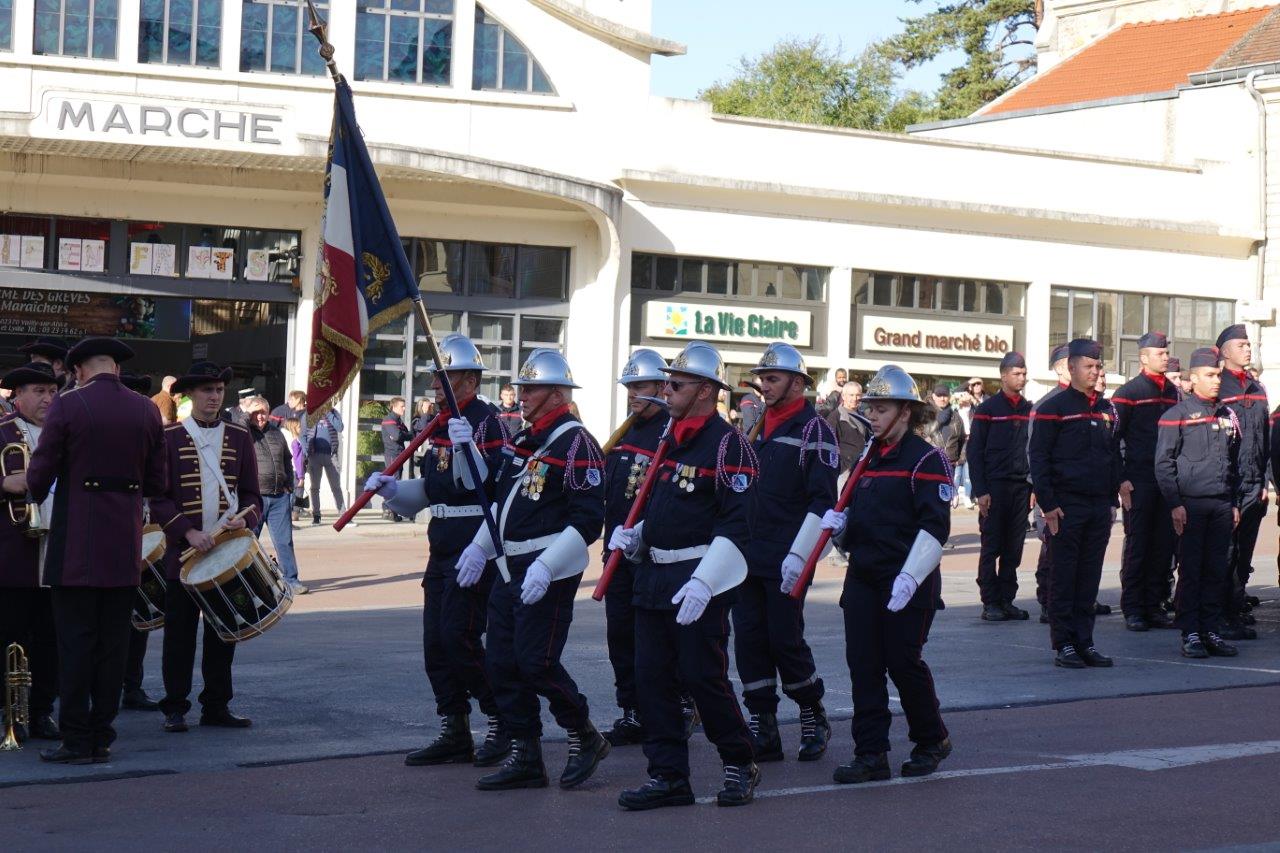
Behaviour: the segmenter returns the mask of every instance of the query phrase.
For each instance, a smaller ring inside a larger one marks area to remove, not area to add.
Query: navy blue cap
[[[1068,344],[1062,344],[1051,348],[1050,365],[1069,356],[1069,348]]]
[[[1084,357],[1101,360],[1102,355],[1101,345],[1093,340],[1081,338],[1073,340],[1068,344],[1068,357]]]
[[[1201,367],[1218,367],[1220,360],[1220,350],[1216,347],[1202,347],[1195,350],[1190,357],[1190,369],[1195,369]]]
[[[1139,338],[1138,345],[1139,348],[1168,348],[1168,339],[1164,332],[1157,331],[1150,331]]]
[[[1215,345],[1220,350],[1226,342],[1233,340],[1248,340],[1247,332],[1243,324],[1234,324],[1224,328],[1217,338]]]
[[[1180,360],[1176,357],[1171,357],[1168,362],[1165,373],[1181,373],[1181,365]]]
[[[1019,352],[1013,351],[1005,355],[1001,360],[999,367],[1001,371],[1014,368],[1026,368],[1026,364],[1024,356]]]

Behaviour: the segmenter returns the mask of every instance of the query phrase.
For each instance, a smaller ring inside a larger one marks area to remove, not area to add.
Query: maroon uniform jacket
[[[170,544],[165,561],[165,574],[171,580],[179,579],[181,568],[178,556],[189,547],[184,535],[191,529],[202,529],[202,494],[199,453],[189,434],[181,421],[163,428],[168,465],[168,484],[161,497],[151,502],[151,519],[163,528]],[[249,430],[241,425],[224,421],[221,454],[221,466],[228,488],[236,493],[240,510],[250,509],[244,520],[250,530],[257,528],[262,516],[256,456]],[[218,489],[218,514],[227,510],[227,501]]]
[[[4,495],[0,503],[0,587],[10,587],[32,588],[39,586],[38,558],[39,554],[39,539],[26,536],[21,528],[11,523],[8,507],[10,497],[16,505],[25,498],[18,496]],[[23,444],[23,435],[14,421],[19,417],[15,414],[0,416],[0,448],[15,442]],[[17,471],[23,467],[20,453],[15,450],[5,454],[6,470]]]
[[[123,386],[116,375],[104,372],[54,398],[28,472],[28,487],[36,501],[43,501],[52,489],[54,500],[44,578],[50,586],[109,587],[137,586],[140,578],[143,498],[162,494],[166,481],[163,429],[156,404]]]

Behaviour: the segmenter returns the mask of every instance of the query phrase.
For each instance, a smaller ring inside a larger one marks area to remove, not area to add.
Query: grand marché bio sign
[[[798,346],[810,345],[812,318],[808,312],[780,309],[744,308],[658,301],[651,301],[645,304],[645,335],[651,338],[692,339],[719,341],[763,343],[781,341]]]

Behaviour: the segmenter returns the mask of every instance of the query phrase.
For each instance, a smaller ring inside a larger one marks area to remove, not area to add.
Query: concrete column
[[[850,268],[838,267],[831,270],[828,286],[827,300],[828,310],[826,334],[827,338],[826,351],[833,371],[839,367],[847,367],[852,354],[851,339],[851,310],[853,294],[852,279],[852,272]]]
[[[1034,401],[1057,382],[1049,361],[1049,328],[1051,283],[1047,280],[1040,279],[1030,283],[1027,289],[1025,309],[1026,328],[1024,348],[1024,355],[1027,359],[1029,379],[1026,396]]]

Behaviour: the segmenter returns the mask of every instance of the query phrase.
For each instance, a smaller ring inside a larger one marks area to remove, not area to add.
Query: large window
[[[550,81],[540,65],[531,55],[521,42],[477,4],[475,14],[473,90],[498,90],[547,94],[554,92]]]
[[[1018,283],[982,280],[948,278],[889,272],[872,272],[854,271],[853,278],[855,301],[858,305],[925,310],[935,312],[948,312],[1022,317],[1026,285]]]
[[[141,0],[138,57],[138,62],[215,67],[219,65],[222,24],[222,0]]]
[[[33,49],[36,54],[114,59],[116,55],[118,20],[118,0],[36,0]],[[0,0],[0,47],[9,48],[11,40],[12,0]]]
[[[1094,338],[1102,345],[1105,370],[1132,377],[1140,370],[1137,341],[1147,331],[1165,331],[1169,339],[1171,354],[1186,362],[1195,348],[1211,344],[1220,330],[1234,321],[1234,301],[1054,288],[1050,297],[1050,345],[1055,346],[1076,338]]]
[[[568,297],[569,250],[565,248],[439,240],[416,238],[406,242],[406,250],[422,290],[463,295],[565,301]]]
[[[309,33],[306,0],[243,0],[241,50],[241,70],[318,75],[325,71],[325,65],[318,52],[318,44]],[[320,2],[315,5],[323,17],[327,17],[328,3]]]
[[[359,80],[377,80],[438,85],[448,85],[450,81],[453,13],[453,0],[363,0],[357,14],[355,62],[355,78]]]
[[[824,268],[772,263],[655,255],[637,252],[632,254],[632,288],[670,293],[695,293],[717,296],[792,301],[823,302],[830,270]]]
[[[8,51],[13,49],[13,0],[0,0],[0,50]]]

